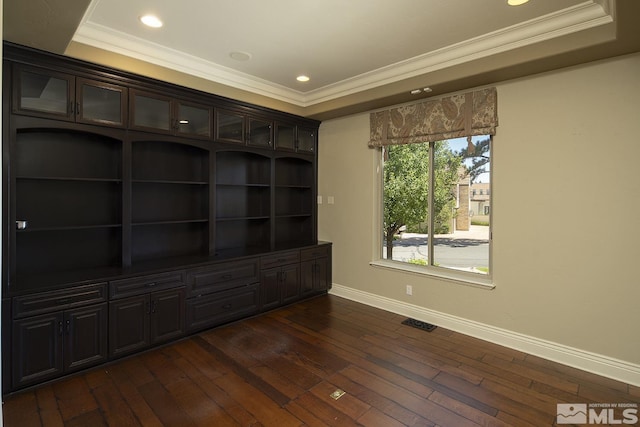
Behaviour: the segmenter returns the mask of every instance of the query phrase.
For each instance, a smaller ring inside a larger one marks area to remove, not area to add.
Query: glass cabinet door
[[[15,67],[15,80],[13,94],[14,99],[13,106],[14,112],[19,112],[48,117],[54,117],[60,119],[73,120],[73,108],[74,93],[73,76],[46,70],[41,70],[37,68],[24,67]]]
[[[295,151],[295,127],[291,125],[276,124],[276,128],[275,143],[275,148],[279,150]]]
[[[219,110],[216,113],[216,139],[222,141],[244,144],[244,116],[238,113],[236,113]]]
[[[137,93],[131,93],[132,102],[131,111],[131,126],[137,128],[148,128],[162,131],[171,132],[171,99],[156,95]]]
[[[310,129],[298,128],[298,146],[297,144],[298,151],[307,152],[314,152],[315,150],[316,140],[315,131]]]
[[[191,104],[179,103],[177,105],[177,132],[202,137],[211,137],[211,108]]]
[[[248,144],[250,145],[264,147],[272,147],[272,126],[271,122],[258,119],[249,118],[249,133]]]
[[[126,88],[119,86],[96,81],[87,80],[79,78],[77,82],[77,90],[79,101],[77,108],[77,121],[84,122],[97,122],[102,124],[118,126],[124,126],[125,122],[126,102],[127,93]]]

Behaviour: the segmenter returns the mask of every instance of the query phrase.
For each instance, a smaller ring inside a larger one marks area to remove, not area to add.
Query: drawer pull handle
[[[232,304],[228,303],[224,305],[223,304],[222,308],[227,310],[232,308]]]
[[[150,282],[152,283],[148,283],[147,286],[148,287],[152,287],[156,286],[156,283],[154,282]]]

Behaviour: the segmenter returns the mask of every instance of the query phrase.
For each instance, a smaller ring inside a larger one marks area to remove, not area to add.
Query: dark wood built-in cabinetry
[[[7,348],[11,348],[11,358],[13,365],[13,387],[19,387],[33,384],[106,361],[107,357],[107,306],[106,283],[102,283],[68,288],[52,292],[43,292],[14,297],[13,302],[12,343]],[[3,320],[3,328],[9,327]]]
[[[3,203],[2,337],[3,348],[12,350],[3,357],[3,393],[7,393],[89,367],[206,329],[326,292],[331,286],[331,244],[317,241],[317,121],[243,103],[119,71],[10,44],[4,44]]]

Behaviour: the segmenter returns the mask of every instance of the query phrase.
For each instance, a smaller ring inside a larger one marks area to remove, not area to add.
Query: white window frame
[[[384,187],[383,178],[384,161],[382,147],[372,150],[375,164],[374,189],[375,193],[374,202],[374,223],[372,257],[370,265],[374,267],[430,277],[461,285],[475,287],[490,290],[496,286],[493,280],[493,211],[492,209],[489,233],[489,274],[485,275],[430,265],[423,266],[400,261],[390,260],[383,258],[383,191]],[[493,171],[494,167],[493,160],[493,139],[491,135],[490,163],[491,167],[489,173],[491,173],[489,198],[490,206],[493,206]],[[433,245],[429,239],[429,259],[433,259]],[[430,149],[430,166],[433,165],[433,150]],[[430,212],[430,217],[433,217],[433,212]],[[431,174],[430,181],[434,179]],[[434,203],[430,203],[431,209]],[[432,166],[428,169],[432,171]]]

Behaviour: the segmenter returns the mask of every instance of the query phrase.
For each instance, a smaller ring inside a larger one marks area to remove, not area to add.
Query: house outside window
[[[382,192],[383,214],[381,259],[421,266],[428,270],[444,269],[461,274],[490,275],[491,235],[491,191],[491,136],[474,136],[469,143],[466,137],[441,141],[388,146],[382,147],[383,177]]]

